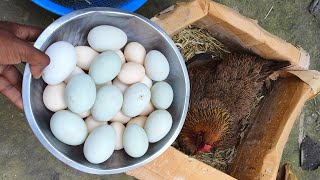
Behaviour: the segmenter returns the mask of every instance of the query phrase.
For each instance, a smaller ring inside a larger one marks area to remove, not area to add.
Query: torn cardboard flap
[[[295,46],[271,34],[259,26],[255,20],[243,16],[233,9],[213,1],[205,0],[196,0],[188,3],[180,3],[175,6],[170,7],[151,19],[167,32],[171,37],[189,25],[196,23],[201,24],[214,35],[222,36],[226,40],[233,41],[233,44],[237,44],[244,47],[249,50],[254,52],[267,59],[282,60],[287,60],[291,62],[295,70],[309,69],[309,59],[301,48]]]
[[[291,62],[293,68],[302,70],[303,69],[307,70],[309,66],[309,58],[305,57],[304,51],[291,44],[268,32],[258,25],[255,21],[240,14],[236,11],[228,7],[212,1],[210,4],[208,15],[200,20],[205,22],[207,28],[209,28],[212,33],[215,34],[216,29],[219,29],[219,36],[229,37],[228,41],[239,44],[249,50],[254,52],[262,57],[267,59],[280,60],[286,60]],[[225,39],[220,39],[221,42]]]
[[[300,71],[287,71],[292,74],[293,74],[298,77],[303,81],[309,85],[312,89],[314,93],[314,95],[317,95],[320,91],[320,72],[313,70],[304,70]]]
[[[252,51],[267,59],[282,60],[290,61],[292,65],[288,70],[288,71],[297,76],[311,87],[314,93],[317,94],[320,90],[320,84],[319,79],[309,78],[312,77],[317,77],[317,75],[311,75],[317,72],[314,71],[308,72],[310,61],[310,56],[305,50],[298,46],[295,46],[287,42],[268,32],[259,26],[255,20],[243,16],[231,8],[215,2],[206,0],[195,0],[195,1],[180,3],[170,7],[160,13],[155,17],[151,19],[167,32],[171,37],[191,24],[195,24],[210,31],[213,35],[217,35],[217,37],[220,41],[225,42],[229,41],[231,43],[236,44]]]
[[[300,58],[299,63],[300,61],[302,65],[303,65],[305,66],[301,68],[305,69],[308,69],[310,65],[310,57],[309,53],[302,48],[303,47],[297,46],[296,46],[300,51]]]
[[[194,1],[187,3],[180,3],[174,6],[172,6],[168,8],[160,13],[155,17],[151,18],[151,20],[155,22],[157,24],[163,29],[171,36],[172,36],[180,31],[189,25],[192,24],[207,15],[208,13],[209,4],[207,0],[196,0],[198,1]]]

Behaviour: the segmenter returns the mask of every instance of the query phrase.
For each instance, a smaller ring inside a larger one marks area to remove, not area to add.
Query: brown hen
[[[251,105],[254,101],[258,92],[262,87],[266,78],[274,72],[291,64],[286,61],[273,61],[267,60],[255,55],[233,53],[227,55],[223,60],[208,58],[205,60],[198,56],[194,57],[188,67],[191,88],[190,101],[190,105],[186,120],[178,139],[180,147],[188,154],[193,154],[200,152],[209,151],[212,147],[217,148],[227,148],[236,145],[239,139],[239,131],[241,119],[251,110]]]

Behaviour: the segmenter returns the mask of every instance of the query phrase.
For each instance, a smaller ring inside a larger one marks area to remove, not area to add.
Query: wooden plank
[[[225,180],[231,180],[235,179],[228,175],[201,162],[189,157],[181,152],[172,147],[171,146],[168,150],[155,160],[148,164],[142,167],[136,169],[132,171],[127,172],[127,174],[143,180],[143,179],[147,180],[152,179],[161,179],[192,180],[198,179],[204,180],[208,179]]]
[[[155,22],[157,24],[163,29],[171,36],[172,36],[186,27],[191,24],[197,21],[207,15],[208,11],[209,3],[208,5],[208,0],[198,0],[187,3],[180,3],[174,6],[170,7],[170,9],[166,10],[155,17],[151,18],[151,20]]]
[[[305,103],[313,92],[310,86],[300,80],[299,78],[292,76],[278,81],[270,94],[266,97],[261,109],[257,115],[255,123],[243,142],[237,149],[237,155],[231,167],[230,175],[239,179],[276,179],[277,174],[283,150],[295,121],[299,115]]]

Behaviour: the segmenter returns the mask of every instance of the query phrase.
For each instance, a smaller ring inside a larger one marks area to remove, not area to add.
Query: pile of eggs
[[[67,145],[76,146],[84,143],[83,150],[85,158],[91,163],[98,164],[107,160],[115,150],[124,149],[129,156],[136,158],[143,156],[147,151],[150,143],[158,142],[169,132],[172,126],[172,115],[166,110],[173,102],[173,88],[165,81],[169,74],[169,64],[165,56],[157,50],[152,50],[147,53],[144,47],[138,42],[127,43],[127,35],[119,28],[107,25],[102,25],[94,28],[89,32],[87,39],[90,46],[74,46],[68,42],[60,41],[51,44],[45,52],[50,58],[50,63],[43,71],[43,80],[48,84],[43,93],[43,101],[45,106],[54,113],[50,120],[50,130],[56,138]]]

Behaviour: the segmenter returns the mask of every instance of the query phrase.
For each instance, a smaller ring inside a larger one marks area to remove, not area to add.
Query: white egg
[[[78,46],[76,47],[75,48],[77,56],[77,66],[84,70],[88,71],[91,63],[94,58],[98,55],[100,54],[91,48],[92,47],[86,46]]]
[[[85,122],[87,126],[88,132],[90,133],[96,128],[102,125],[107,125],[107,122],[97,121],[91,116],[90,116],[86,118]]]
[[[62,82],[56,85],[47,85],[43,92],[43,100],[44,104],[49,110],[54,112],[62,110],[67,108],[67,105],[65,101],[64,96],[66,84]]]
[[[152,103],[151,100],[146,106],[142,112],[139,114],[142,116],[147,116],[152,113],[155,109],[155,108]]]
[[[132,119],[128,122],[126,126],[128,126],[133,123],[137,124],[138,125],[143,128],[144,128],[145,122],[147,120],[147,116],[140,116],[136,117]]]
[[[139,82],[145,75],[145,70],[143,66],[143,65],[140,64],[135,62],[126,62],[122,67],[118,75],[118,79],[122,82],[126,84],[131,84]]]
[[[50,127],[51,131],[56,138],[62,142],[68,145],[72,145],[74,146],[82,144],[85,140],[88,134],[87,127],[85,123],[81,117],[69,111],[65,110],[61,110],[53,114],[50,121]]]
[[[112,119],[120,110],[123,102],[123,95],[119,88],[115,86],[111,85],[107,85],[103,87],[102,87],[98,90],[96,99],[94,104],[92,108],[91,107],[91,112],[94,119],[100,121],[108,121]]]
[[[125,115],[130,117],[134,117],[140,114],[144,109],[149,102],[151,97],[151,93],[150,90],[145,84],[141,83],[138,83],[134,84],[128,88],[124,95],[124,99],[122,109],[122,111]]]
[[[97,164],[101,163],[105,161],[111,156],[114,151],[115,146],[116,142],[116,133],[114,129],[111,126],[107,125],[101,125],[92,131],[89,135],[84,144],[83,150],[85,158],[91,163],[96,164]]]
[[[89,109],[88,111],[81,113],[77,114],[82,118],[85,118],[91,115],[91,111]]]
[[[112,81],[109,81],[105,83],[100,85],[98,84],[96,84],[96,86],[97,90],[102,87],[106,85],[112,85]]]
[[[123,135],[123,143],[124,149],[127,154],[132,157],[137,158],[142,156],[147,152],[149,144],[148,142],[148,138],[145,131],[138,125],[133,123],[125,128]]]
[[[152,50],[146,54],[144,65],[146,70],[146,75],[147,73],[148,77],[155,81],[162,81],[166,79],[168,77],[170,68],[169,65],[167,58],[160,52],[156,50]]]
[[[64,81],[71,73],[75,67],[77,62],[76,57],[76,51],[73,45],[67,42],[62,41],[58,41],[50,45],[45,52],[49,57],[50,59],[50,63],[43,71],[42,79],[43,77],[43,79],[47,84],[54,85],[58,84]]]
[[[126,63],[126,60],[124,55],[122,51],[120,50],[119,50],[114,51],[118,54],[121,60],[122,64]]]
[[[113,83],[113,85],[119,88],[122,92],[123,94],[129,87],[129,85],[123,83],[117,78],[115,78],[112,83]]]
[[[69,76],[63,81],[66,83],[68,83],[72,77],[74,77],[76,75],[80,74],[85,73],[82,69],[77,66],[76,65],[74,69]]]
[[[131,42],[127,44],[124,51],[124,55],[127,61],[130,62],[135,62],[140,64],[144,64],[144,60],[146,55],[146,51],[145,49],[140,43],[136,42]]]
[[[161,81],[163,82],[158,82],[153,85],[151,89],[151,100],[153,105],[158,109],[165,109],[169,108],[172,103],[173,99],[173,91],[171,86],[166,82]]]
[[[146,84],[150,89],[152,86],[152,80],[146,75],[142,78],[143,79],[138,82],[142,83]]]
[[[116,141],[115,150],[119,150],[123,149],[123,143],[122,141],[123,137],[123,133],[125,129],[125,127],[122,123],[118,122],[114,122],[109,125],[112,127],[113,127],[116,133]]]
[[[110,50],[116,50],[120,49],[126,45],[127,41],[127,36],[124,31],[116,27],[107,25],[101,25],[94,28],[89,32],[88,37],[88,42],[90,46],[94,49],[99,52],[102,52]]]
[[[103,84],[114,79],[118,74],[120,72],[121,66],[121,61],[120,57],[114,52],[112,51],[108,51],[102,53],[95,58],[94,59],[91,64],[89,70],[89,74],[93,79],[96,84]]]
[[[120,111],[112,118],[111,122],[112,121],[115,122],[119,122],[124,124],[128,122],[128,121],[132,118],[125,115]]]
[[[94,82],[90,76],[86,74],[79,74],[75,76],[69,81],[69,82],[66,87],[65,94],[65,99],[68,107],[72,112],[77,113],[83,113],[89,110],[93,105],[95,101],[96,95],[96,87]]]
[[[160,141],[170,130],[172,126],[172,117],[170,113],[168,111],[164,110],[157,110],[155,111],[149,115],[145,123],[144,129],[147,135],[148,135],[148,139],[150,143],[154,143]]]

